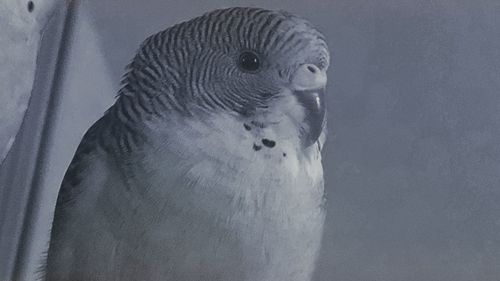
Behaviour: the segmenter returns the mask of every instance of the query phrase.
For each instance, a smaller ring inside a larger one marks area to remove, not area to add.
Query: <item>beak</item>
[[[304,108],[306,114],[303,129],[301,132],[301,137],[306,147],[310,146],[316,142],[324,128],[325,124],[326,107],[325,100],[325,90],[327,79],[326,70],[322,70],[313,64],[303,64],[296,71],[292,79],[292,90],[298,101]]]

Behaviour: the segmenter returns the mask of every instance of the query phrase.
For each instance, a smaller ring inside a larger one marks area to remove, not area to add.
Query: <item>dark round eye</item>
[[[246,71],[253,72],[257,71],[260,67],[260,61],[258,56],[256,53],[249,51],[245,51],[240,54],[239,61],[239,65],[242,70]]]

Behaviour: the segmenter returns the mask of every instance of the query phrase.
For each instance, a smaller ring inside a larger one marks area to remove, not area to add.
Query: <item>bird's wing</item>
[[[72,262],[65,256],[68,251],[78,251],[72,237],[85,229],[83,225],[86,221],[81,219],[82,206],[93,204],[92,200],[88,196],[92,194],[98,194],[99,190],[105,187],[105,182],[108,181],[113,173],[113,166],[109,164],[110,162],[104,141],[109,138],[106,128],[111,122],[109,114],[105,114],[102,118],[97,121],[84,135],[66,172],[58,195],[52,226],[49,247],[43,268],[42,273],[49,280],[67,280],[66,274],[70,273],[74,270]]]
[[[95,123],[91,127],[84,135],[66,172],[61,185],[58,196],[52,225],[51,236],[51,247],[58,241],[57,237],[64,228],[64,224],[67,224],[70,220],[69,215],[74,204],[78,197],[89,188],[94,188],[86,182],[90,179],[93,181],[103,181],[106,176],[105,171],[96,171],[102,167],[102,157],[104,150],[100,142],[102,138],[103,128],[107,125],[109,116],[105,115]]]

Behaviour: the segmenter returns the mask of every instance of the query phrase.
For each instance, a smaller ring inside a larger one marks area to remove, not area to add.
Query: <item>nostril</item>
[[[314,74],[317,72],[317,69],[314,67],[310,65],[306,67],[308,68],[307,69]]]
[[[326,73],[314,64],[310,63],[300,65],[295,71],[294,74],[290,77],[290,81],[294,90],[315,89],[321,88],[325,87],[327,79]]]

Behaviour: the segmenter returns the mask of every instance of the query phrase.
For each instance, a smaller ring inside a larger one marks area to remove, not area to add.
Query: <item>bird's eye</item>
[[[257,54],[253,52],[249,51],[245,51],[240,54],[238,63],[240,68],[245,71],[252,72],[253,72],[257,71],[260,67],[260,60]]]

